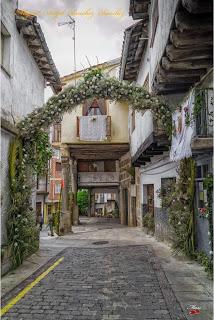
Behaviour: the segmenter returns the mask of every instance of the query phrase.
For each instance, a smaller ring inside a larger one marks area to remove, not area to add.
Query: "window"
[[[155,37],[157,26],[159,18],[159,5],[158,0],[154,0],[153,3],[152,19],[151,17],[152,24],[151,37],[150,47],[153,47],[153,45]]]
[[[56,170],[57,172],[61,172],[61,163],[60,162],[56,162]]]
[[[53,142],[61,142],[61,123],[57,123],[53,125]]]
[[[56,183],[55,186],[55,194],[59,194],[61,191],[61,184],[60,183]]]
[[[57,157],[55,158],[60,159],[60,150],[58,149],[53,148],[52,150],[53,152],[53,157]]]
[[[11,37],[9,33],[3,24],[1,22],[1,65],[4,70],[8,73],[10,73],[10,53],[11,41]]]
[[[86,101],[86,102],[83,106],[83,111],[82,109],[83,116],[87,116],[102,115],[106,115],[107,113],[106,103],[104,99],[94,99],[92,100]]]

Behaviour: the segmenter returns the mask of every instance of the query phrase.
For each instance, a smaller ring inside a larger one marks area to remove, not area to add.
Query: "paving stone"
[[[23,319],[30,313],[29,319],[35,320],[40,319],[64,320],[64,319],[87,320],[91,319],[96,320],[131,320],[162,319],[167,320],[173,318],[173,311],[170,307],[168,300],[177,303],[169,283],[164,275],[160,273],[161,267],[155,264],[155,257],[149,246],[144,245],[142,246],[131,246],[95,248],[68,248],[63,252],[64,260],[60,264],[37,285],[6,314],[2,319],[14,319],[14,310],[15,310],[16,320]],[[176,312],[180,312],[181,317],[180,320],[185,318],[178,304],[176,306]],[[166,290],[166,297],[164,293]]]

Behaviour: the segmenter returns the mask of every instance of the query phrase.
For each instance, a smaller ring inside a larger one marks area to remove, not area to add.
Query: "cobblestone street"
[[[62,251],[54,258],[64,257],[63,261],[33,288],[1,318],[5,320],[14,319],[18,320],[25,319],[63,319],[87,320],[92,319],[98,320],[117,319],[125,320],[167,319],[175,319],[179,320],[186,319],[176,296],[173,291],[173,285],[170,284],[151,243],[145,237],[140,239],[139,230],[143,236],[142,230],[123,227],[116,223],[108,223],[104,220],[100,223],[92,219],[92,223],[86,223],[74,228],[74,234],[53,240],[41,240],[43,246],[55,247]],[[203,314],[196,319],[212,319]],[[128,240],[124,241],[123,237],[124,231]],[[209,307],[211,308],[211,297],[210,295]],[[48,268],[48,263],[44,270]],[[201,292],[198,292],[200,298]]]

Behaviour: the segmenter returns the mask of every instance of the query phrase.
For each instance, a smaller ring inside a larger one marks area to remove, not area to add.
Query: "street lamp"
[[[73,38],[72,38],[74,42],[74,67],[75,79],[74,77],[75,83],[75,87],[76,85],[76,42],[75,44],[76,38],[76,34],[75,27],[76,27],[75,23],[75,19],[70,16],[68,16],[70,19],[70,21],[62,22],[60,22],[59,21],[58,26],[62,26],[66,25],[70,26],[71,29],[72,27],[73,33]]]

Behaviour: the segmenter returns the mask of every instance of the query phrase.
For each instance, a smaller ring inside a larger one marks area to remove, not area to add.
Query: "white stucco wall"
[[[176,169],[178,165],[178,163],[172,162],[170,162],[169,158],[165,156],[165,159],[160,159],[158,162],[158,157],[154,157],[155,159],[154,163],[144,167],[141,167],[141,204],[145,203],[146,194],[144,194],[144,185],[150,184],[154,184],[154,207],[159,208],[161,207],[161,203],[160,199],[157,195],[157,190],[159,190],[161,186],[161,178],[164,178],[177,177],[177,174]]]
[[[27,46],[25,41],[22,36],[18,31],[16,27],[15,18],[16,0],[7,0],[1,2],[1,20],[10,35],[10,61],[9,74],[1,67],[1,115],[3,119],[9,121],[13,124],[32,111],[36,107],[42,107],[44,100],[44,93],[45,83],[44,78],[36,63]],[[7,242],[6,227],[7,209],[9,204],[8,175],[8,151],[10,142],[13,137],[8,131],[1,129],[1,175],[2,179],[1,184],[1,240],[3,245]],[[32,207],[35,208],[36,198],[36,190],[34,190],[32,196]]]
[[[13,123],[12,115],[16,121],[33,110],[36,107],[42,106],[44,99],[44,93],[45,81],[42,74],[28,48],[26,42],[18,31],[16,27],[14,11],[16,8],[16,1],[12,0],[13,1],[1,1],[1,21],[11,35],[10,44],[10,70],[8,75],[1,67],[1,100],[2,116]]]
[[[131,135],[130,140],[130,149],[132,158],[142,144],[150,135],[153,131],[153,118],[152,114],[150,110],[147,110],[144,114],[140,113],[135,114],[135,128]]]

